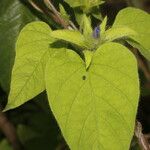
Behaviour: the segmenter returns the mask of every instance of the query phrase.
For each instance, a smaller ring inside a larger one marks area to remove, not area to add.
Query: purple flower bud
[[[94,38],[99,38],[100,34],[100,27],[98,26],[94,28],[93,35]]]

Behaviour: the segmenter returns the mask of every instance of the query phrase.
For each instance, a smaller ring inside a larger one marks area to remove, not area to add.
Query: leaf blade
[[[87,150],[96,149],[105,150],[105,149],[109,150],[113,149],[118,150],[122,149],[125,150],[129,148],[131,138],[132,138],[139,94],[139,86],[136,61],[132,54],[125,47],[115,43],[108,43],[101,46],[95,53],[92,60],[91,65],[87,72],[84,63],[77,54],[70,50],[63,51],[64,55],[49,60],[46,69],[46,88],[51,108],[59,124],[63,134],[71,149],[74,150],[80,149]],[[125,71],[128,66],[128,72]],[[120,140],[120,144],[118,144]]]
[[[9,109],[12,109],[19,106],[27,101],[31,99],[43,91],[44,91],[45,87],[44,78],[44,70],[46,63],[50,56],[50,50],[49,44],[54,41],[50,36],[51,30],[49,26],[46,23],[38,21],[40,22],[35,22],[31,23],[24,27],[19,36],[17,41],[16,48],[16,56],[15,61],[12,72],[11,86],[8,101],[8,103],[5,109],[5,111]]]
[[[70,30],[62,29],[64,30],[57,30],[52,32],[51,35],[52,37],[57,39],[66,41],[79,46],[82,47],[86,47],[85,42],[84,36],[78,31]]]
[[[150,59],[150,42],[149,38],[150,34],[150,30],[148,30],[148,29],[150,25],[150,15],[147,13],[139,9],[129,7],[129,8],[124,9],[119,12],[113,25],[113,27],[126,26],[137,32],[139,34],[136,36],[131,36],[134,40],[140,44],[144,49],[139,49],[140,52],[148,59]],[[148,52],[143,52],[146,51]]]
[[[105,41],[110,42],[115,40],[124,38],[128,39],[133,36],[133,37],[138,35],[137,34],[134,30],[133,30],[127,27],[121,27],[117,28],[113,28],[109,29],[106,31],[105,31],[104,35],[105,33],[104,37],[105,35],[104,39]]]

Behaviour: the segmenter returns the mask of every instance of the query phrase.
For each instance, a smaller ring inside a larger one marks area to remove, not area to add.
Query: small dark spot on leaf
[[[81,77],[83,78],[81,79],[86,80],[86,76],[85,75]]]

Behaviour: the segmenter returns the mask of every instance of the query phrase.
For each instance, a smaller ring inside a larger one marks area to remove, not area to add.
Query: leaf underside
[[[129,43],[137,48],[139,48],[140,52],[148,59],[150,60],[150,29],[149,31],[150,23],[150,15],[147,13],[139,9],[129,7],[129,8],[124,9],[119,12],[117,16],[113,25],[114,28],[117,27],[125,26],[128,27],[138,33],[137,36],[131,36],[132,39],[139,43],[140,46],[134,44],[134,41],[132,44],[131,42]],[[141,47],[143,48],[140,48]]]
[[[85,40],[84,36],[78,31],[70,30],[62,29],[64,30],[57,30],[52,32],[51,35],[52,37],[57,39],[59,40],[63,40],[67,42],[69,42],[73,44],[77,45],[81,47],[86,47]]]

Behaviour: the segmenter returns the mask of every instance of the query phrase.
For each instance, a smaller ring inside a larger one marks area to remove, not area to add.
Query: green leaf
[[[79,46],[82,47],[86,47],[85,40],[84,36],[78,31],[73,30],[69,30],[63,29],[64,30],[60,30],[52,31],[51,33],[51,37],[55,38],[59,40],[63,40]]]
[[[19,106],[27,101],[31,99],[40,93],[45,89],[44,76],[44,71],[45,65],[50,55],[50,49],[51,51],[50,45],[54,40],[50,37],[51,33],[51,29],[50,28],[46,23],[42,22],[33,22],[24,27],[19,36],[18,39],[16,47],[16,56],[15,61],[12,72],[11,82],[11,86],[8,101],[8,103],[5,110],[11,109]]]
[[[102,35],[106,30],[107,24],[107,15],[103,20],[100,26],[101,32]]]
[[[63,18],[68,21],[69,21],[69,16],[63,6],[64,5],[59,4],[60,13],[62,17]]]
[[[139,49],[142,54],[148,59],[150,60],[150,29],[149,31],[150,23],[150,15],[147,13],[139,9],[133,8],[128,8],[121,10],[117,16],[115,21],[113,27],[126,26],[132,29],[133,30],[134,30],[139,34],[136,36],[132,36],[132,38],[140,44],[144,49]],[[147,51],[146,54],[145,56],[145,51]]]
[[[20,2],[20,0],[0,0],[0,7],[1,5],[0,14],[0,57],[0,83],[3,89],[8,92],[9,90],[11,73],[15,55],[15,47],[16,39],[20,31],[24,25],[36,19],[36,17],[31,13],[29,9]]]
[[[85,0],[85,1],[84,5],[88,8],[89,8],[103,4],[105,2],[102,0]]]
[[[133,135],[134,127],[139,95],[139,86],[137,66],[136,60],[131,52],[125,47],[116,43],[106,43],[97,49],[93,56],[91,64],[88,70],[86,70],[85,64],[81,58],[73,51],[69,50],[61,50],[58,55],[49,60],[46,69],[46,88],[51,108],[57,120],[65,139],[69,145],[71,150],[92,150],[90,149],[99,150],[125,150],[129,149],[130,143]]]
[[[92,16],[99,20],[103,20],[102,14],[100,12],[98,7],[97,9],[96,7],[95,12],[91,12]]]
[[[91,49],[93,50],[98,41],[97,40],[93,38],[92,33],[91,34],[90,36],[90,32],[92,32],[92,30],[88,28],[90,28],[88,24],[87,26],[81,26],[85,28],[84,29],[82,28],[84,30],[84,34],[81,34],[79,31],[75,30],[69,30],[65,29],[57,30],[51,32],[51,37],[56,38],[54,39],[65,41],[73,44],[83,49],[91,50]]]
[[[66,2],[72,7],[78,7],[82,5],[82,1],[81,3],[80,0],[74,0],[76,1],[72,0],[65,0],[65,2]]]
[[[109,29],[104,33],[104,39],[101,39],[108,42],[113,41],[115,40],[124,38],[127,39],[131,38],[132,36],[136,36],[137,34],[135,31],[127,27],[120,27],[116,28],[118,27],[114,28],[116,27]]]
[[[83,34],[85,37],[90,36],[92,35],[93,31],[92,27],[91,26],[91,19],[84,14],[82,17],[82,21],[80,27],[81,32],[83,29]]]
[[[6,139],[3,139],[0,143],[0,149],[3,150],[13,150],[13,149],[9,143]]]
[[[64,0],[72,7],[76,7],[83,6],[87,8],[92,7],[99,5],[103,3],[103,0],[81,0],[83,1],[79,0]]]
[[[85,61],[86,69],[88,69],[91,63],[93,54],[93,51],[86,50],[82,51],[84,52]]]
[[[150,54],[148,50],[147,50],[141,45],[135,41],[131,39],[128,39],[127,41],[129,44],[135,48],[136,48],[141,51],[142,54],[148,59],[150,59],[150,55],[148,54]]]

